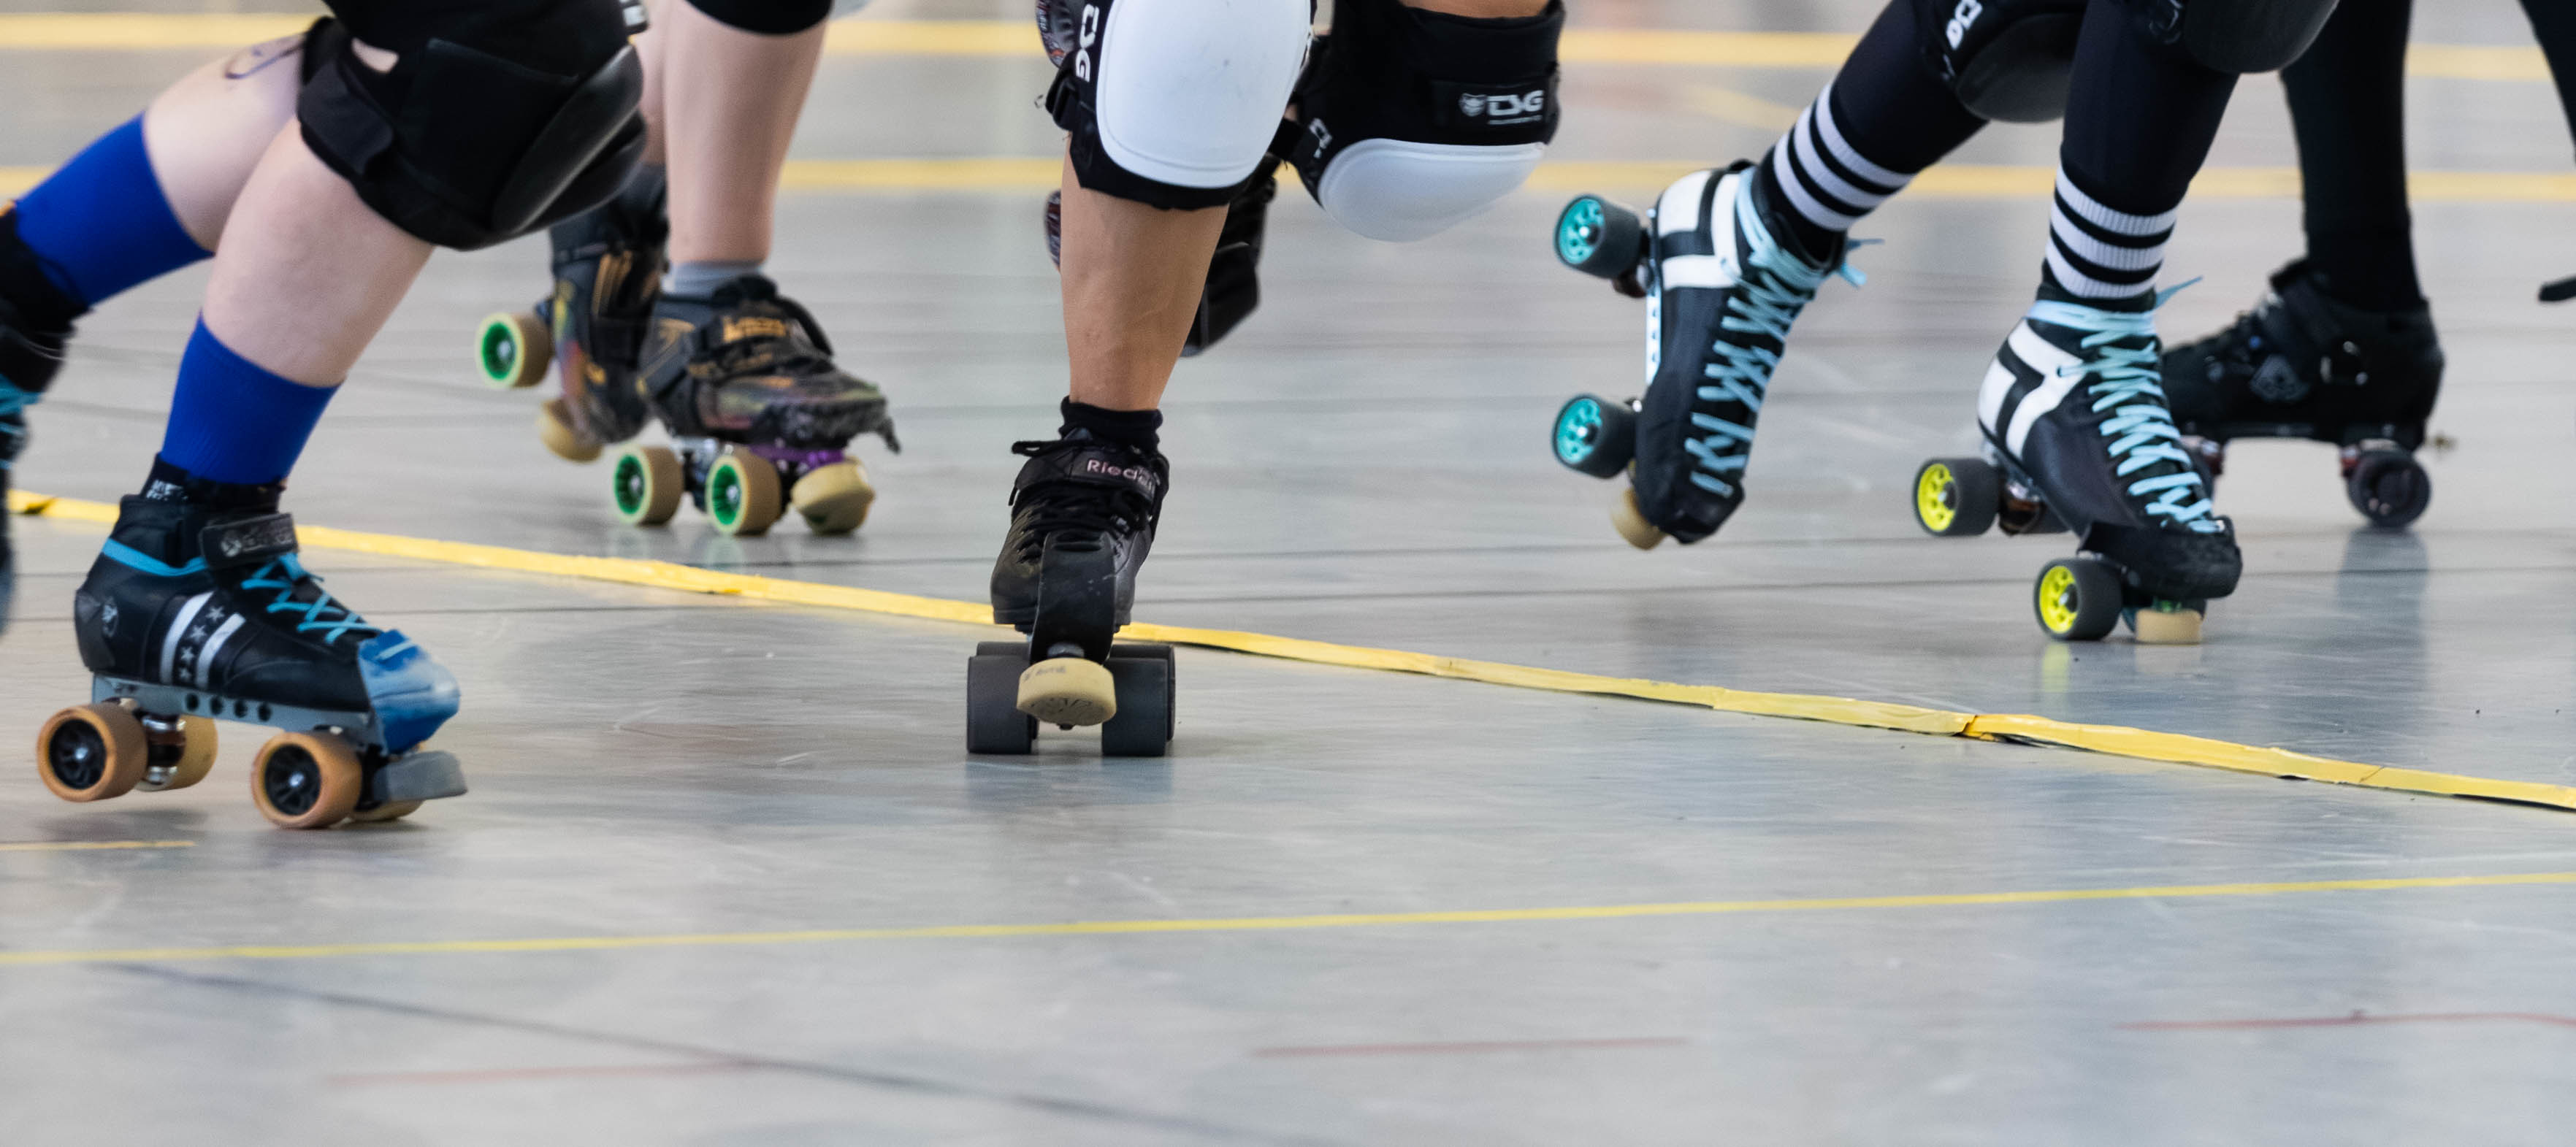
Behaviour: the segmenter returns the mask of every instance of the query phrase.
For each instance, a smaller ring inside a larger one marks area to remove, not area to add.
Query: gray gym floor
[[[396,825],[294,835],[268,828],[240,790],[260,729],[230,726],[217,776],[195,790],[68,806],[19,768],[0,796],[0,1136],[29,1144],[1665,1143],[2561,1143],[2576,1039],[2576,813],[1185,650],[1174,756],[1104,764],[1085,736],[1046,737],[1035,759],[968,758],[960,734],[968,627],[316,551],[334,592],[421,640],[463,679],[468,707],[436,741],[464,759],[475,791]],[[2220,495],[2246,540],[2248,576],[2196,648],[2050,644],[2029,619],[2028,579],[2065,541],[1924,538],[1905,504],[1917,462],[1969,443],[1974,380],[2028,295],[2046,224],[2039,197],[1917,193],[1865,223],[1867,288],[1833,285],[1806,317],[1765,417],[1750,506],[1711,544],[1635,553],[1603,518],[1612,489],[1557,468],[1542,439],[1564,396],[1635,388],[1639,306],[1552,264],[1546,228],[1579,168],[1430,243],[1385,247],[1341,233],[1292,190],[1275,213],[1262,312],[1218,351],[1180,367],[1167,409],[1176,487],[1138,607],[1141,618],[1631,676],[2123,725],[2474,776],[2575,784],[2576,480],[2560,461],[2576,431],[2576,314],[2533,304],[2533,285],[2574,271],[2568,133],[2546,83],[2427,74],[2410,81],[2420,171],[2540,173],[2555,180],[2456,179],[2415,211],[2425,277],[2451,355],[2431,513],[2403,534],[2360,529],[2322,445],[2240,444]],[[302,522],[561,553],[654,557],[763,575],[975,600],[1003,526],[1011,441],[1048,432],[1063,373],[1055,287],[1027,186],[965,187],[791,193],[775,272],[896,402],[906,453],[861,445],[884,495],[860,536],[721,539],[694,512],[655,532],[614,523],[603,468],[556,462],[528,433],[536,396],[482,390],[465,358],[472,323],[543,290],[541,243],[438,258],[329,416],[289,498]],[[1047,156],[1033,57],[834,55],[816,86],[798,161]],[[30,490],[108,501],[144,472],[203,270],[141,288],[90,317],[19,473]],[[1824,69],[1571,63],[1557,162],[1718,162],[1762,148]],[[21,50],[0,44],[0,173],[46,169],[207,53]],[[54,708],[87,698],[67,616],[98,526],[20,518],[21,563],[0,641],[0,728],[23,744]],[[2299,246],[2294,198],[2196,198],[2172,251],[2169,338],[2224,323]],[[1869,5],[1576,2],[1578,27],[1858,31]],[[2247,81],[2210,165],[2256,181],[2292,161],[2276,83]],[[2527,45],[2510,0],[2460,0],[2418,13],[2423,43]],[[1995,128],[1959,164],[2047,166],[2054,129]],[[885,4],[864,19],[1023,19],[1024,2]],[[0,10],[196,10],[124,0],[10,0]],[[1643,200],[1659,176],[1597,188]]]

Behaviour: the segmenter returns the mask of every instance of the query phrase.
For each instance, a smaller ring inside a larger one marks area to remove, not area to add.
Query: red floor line
[[[386,1084],[466,1084],[591,1077],[600,1078],[716,1073],[757,1069],[762,1065],[723,1061],[691,1064],[563,1066],[436,1071],[360,1073],[338,1074],[326,1078],[332,1086],[366,1086]]]
[[[1680,1037],[1626,1037],[1620,1038],[1402,1043],[1275,1047],[1256,1049],[1251,1055],[1261,1058],[1276,1058],[1432,1054],[1462,1054],[1517,1051],[1622,1049],[1685,1046],[1691,1041]]]
[[[2143,1031],[2253,1030],[2413,1023],[2468,1022],[2523,1022],[2576,1028],[2576,1016],[2521,1012],[2502,1012],[2371,1014],[2357,1011],[2345,1016],[2253,1018],[2216,1020],[2135,1022],[2118,1025],[2120,1030]]]

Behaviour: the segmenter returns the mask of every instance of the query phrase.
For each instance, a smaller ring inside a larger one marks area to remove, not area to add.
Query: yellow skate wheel
[[[1647,521],[1637,507],[1633,488],[1624,491],[1611,510],[1612,525],[1628,543],[1641,550],[1653,550],[1668,536],[1659,528]]]
[[[1978,458],[1930,459],[1919,469],[1915,485],[1914,509],[1919,527],[1936,536],[1974,536],[1984,534],[1996,521],[2002,502],[2001,479],[1994,466]]]
[[[178,755],[163,780],[156,785],[147,781],[138,787],[148,791],[169,791],[191,787],[204,779],[212,770],[218,747],[218,734],[213,720],[200,716],[181,716],[176,736],[166,737],[147,731],[147,741],[162,745],[177,744]]]
[[[87,802],[113,798],[133,790],[145,777],[150,749],[141,722],[121,704],[97,703],[63,709],[52,716],[39,731],[36,748],[40,776],[49,790],[66,801]]]
[[[2173,603],[2160,602],[2155,605],[2135,610],[2128,619],[2137,643],[2145,644],[2196,645],[2202,643],[2203,612]]]
[[[348,819],[354,823],[378,823],[398,820],[418,810],[423,805],[423,801],[414,800],[382,803],[374,808],[352,812]]]
[[[664,446],[628,446],[620,452],[612,469],[612,502],[620,520],[630,525],[657,526],[668,522],[675,516],[686,493],[682,464],[674,451]]]
[[[554,354],[551,335],[546,325],[533,312],[499,312],[486,317],[479,328],[476,341],[477,365],[486,384],[495,389],[525,389],[541,382]]]
[[[354,747],[334,733],[288,732],[271,739],[257,754],[251,772],[252,796],[260,812],[276,826],[292,829],[321,829],[348,818],[360,799],[364,776]]]
[[[1118,712],[1114,679],[1106,666],[1080,657],[1059,657],[1041,661],[1027,668],[1020,676],[1016,708],[1044,722],[1061,726],[1090,726],[1105,723]]]
[[[548,400],[540,406],[536,421],[537,434],[547,448],[561,458],[576,463],[587,463],[597,460],[602,450],[601,444],[579,431],[573,424],[561,398]]]
[[[864,523],[876,494],[864,468],[855,458],[816,469],[798,480],[792,492],[792,504],[814,533],[822,535],[846,534],[856,530]]]
[[[2094,641],[2108,635],[2119,623],[2122,606],[2121,586],[2117,575],[2099,561],[2085,557],[2055,560],[2044,567],[2035,585],[2035,614],[2043,630],[2062,641]]]
[[[757,536],[767,531],[778,519],[783,511],[781,484],[775,467],[766,459],[754,454],[736,451],[723,454],[710,469],[706,479],[704,499],[706,514],[721,533],[734,536]]]

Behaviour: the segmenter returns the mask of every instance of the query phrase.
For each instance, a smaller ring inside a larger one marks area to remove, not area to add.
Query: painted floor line
[[[2576,810],[2576,787],[2382,766],[2124,726],[2078,724],[2028,714],[1977,714],[1838,697],[1753,691],[1610,676],[1316,641],[1260,633],[1138,623],[1121,632],[1130,639],[1218,649],[1316,664],[1404,673],[1563,693],[1625,697],[1735,712],[1934,735],[2059,746],[2151,761],[2435,795],[2481,798]],[[299,528],[308,546],[417,560],[992,627],[988,604],[703,569],[669,562],[563,554],[318,527]],[[12,490],[10,512],[108,525],[116,519],[113,505]]]
[[[2576,884],[2576,871],[2472,876],[2395,878],[2013,891],[1972,893],[1653,903],[1502,909],[1184,919],[1142,919],[1045,923],[789,930],[752,932],[463,940],[45,950],[0,950],[0,967],[231,960],[296,960],[380,956],[510,954],[785,945],[840,942],[1248,932],[1458,924],[1490,924],[1951,907],[1983,907],[2102,901],[2237,898],[2317,893]]]
[[[68,841],[0,842],[0,853],[14,853],[177,849],[194,847],[197,842],[186,840],[131,841]]]

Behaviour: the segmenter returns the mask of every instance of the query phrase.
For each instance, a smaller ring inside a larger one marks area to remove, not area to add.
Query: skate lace
[[[1746,198],[1740,196],[1735,208],[1749,248],[1741,281],[1728,294],[1719,325],[1721,331],[1769,339],[1771,344],[1721,336],[1710,347],[1715,360],[1703,366],[1703,375],[1711,382],[1694,391],[1699,404],[1734,404],[1757,418],[1792,324],[1828,278],[1840,275],[1857,286],[1866,278],[1842,259],[1833,268],[1811,266],[1780,248]],[[1697,467],[1688,477],[1695,486],[1726,497],[1734,497],[1738,489],[1723,476],[1739,474],[1746,468],[1754,435],[1752,426],[1695,408],[1689,417],[1693,427],[1707,434],[1686,438],[1683,445]],[[1873,240],[1860,240],[1845,247],[1866,245]]]
[[[321,632],[324,644],[334,643],[344,635],[354,633],[363,638],[376,636],[385,630],[367,624],[364,619],[318,587],[322,579],[306,571],[292,554],[270,560],[239,584],[246,590],[276,590],[276,596],[265,609],[272,614],[302,614],[295,624],[298,634]],[[295,600],[299,585],[312,585],[314,597],[308,601]]]
[[[2093,399],[2091,411],[2110,414],[2099,427],[2118,476],[2124,478],[2170,461],[2174,468],[2133,481],[2125,488],[2130,497],[2150,498],[2142,513],[2202,533],[2223,529],[2193,458],[2182,448],[2161,383],[2160,356],[2155,334],[2154,311],[2118,312],[2047,299],[2033,304],[2028,319],[2087,333],[2078,343],[2085,356],[2081,362],[2058,368],[2060,376],[2092,376],[2085,390]],[[2158,294],[2157,307],[2190,282]]]

